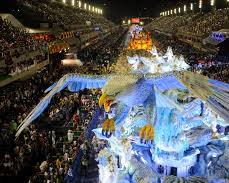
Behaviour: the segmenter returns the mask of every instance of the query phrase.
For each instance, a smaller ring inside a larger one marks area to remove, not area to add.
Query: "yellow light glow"
[[[81,1],[78,1],[78,5],[80,9],[82,6],[82,5]]]
[[[181,8],[179,6],[178,10],[178,13],[181,13]]]
[[[75,0],[72,0],[72,6],[75,6]]]
[[[66,2],[66,0],[63,0],[64,5]]]
[[[89,11],[91,11],[91,6],[89,4],[88,7]]]
[[[211,6],[214,6],[215,4],[215,0],[211,0]]]
[[[187,8],[185,4],[184,6],[184,12],[188,11],[187,10]]]
[[[202,0],[199,0],[199,7],[201,10],[202,6]]]
[[[174,9],[174,13],[177,14],[177,9]]]
[[[95,9],[93,6],[92,9],[93,13]]]
[[[87,7],[87,4],[85,2],[84,4],[84,8],[86,11]]]
[[[193,10],[193,3],[190,4],[190,9]]]

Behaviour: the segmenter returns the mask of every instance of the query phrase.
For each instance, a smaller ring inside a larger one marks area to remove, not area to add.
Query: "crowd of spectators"
[[[146,29],[151,30],[158,30],[167,33],[176,33],[176,32],[179,27],[187,25],[188,22],[192,22],[193,21],[198,17],[201,15],[198,13],[191,13],[189,14],[182,15],[166,16],[162,16],[154,19],[151,23],[146,26]]]
[[[28,69],[30,67],[34,64],[34,61],[39,61],[47,59],[47,46],[45,42],[41,41],[34,40],[30,34],[23,29],[22,28],[18,28],[14,26],[8,21],[4,19],[0,18],[0,72],[1,70],[0,75],[14,75]],[[35,53],[32,56],[31,53]],[[17,60],[21,60],[18,63]]]
[[[225,27],[223,26],[228,22],[229,14],[229,9],[217,9],[219,10],[212,11],[205,13],[189,13],[182,15],[178,15],[162,16],[156,18],[149,24],[145,27],[149,30],[157,30],[166,33],[183,33],[195,35],[200,36],[207,36],[213,31],[217,31]]]
[[[199,18],[189,22],[184,26],[179,28],[180,33],[181,32],[190,33],[197,35],[204,36],[209,35],[212,31],[216,31],[220,30],[229,19],[229,9],[219,9],[215,11],[211,11],[208,13],[204,14]]]
[[[35,44],[35,41],[33,40],[31,35],[23,29],[15,27],[8,21],[7,20],[3,20],[0,16],[0,52],[1,52],[14,48],[29,46],[30,45]]]
[[[84,91],[73,94],[66,91],[57,94],[52,100],[50,106],[38,120],[23,132],[17,141],[15,141],[15,133],[18,127],[28,114],[37,104],[44,95],[44,91],[51,85],[65,74],[73,72],[84,74],[106,74],[106,69],[100,70],[99,68],[106,67],[105,65],[101,66],[105,58],[110,64],[122,48],[122,44],[124,33],[119,31],[107,37],[96,44],[77,53],[84,64],[82,67],[68,67],[58,66],[51,70],[45,68],[37,73],[31,78],[24,81],[20,81],[11,84],[0,89],[0,127],[1,131],[0,136],[0,153],[2,158],[0,159],[1,175],[10,176],[22,176],[31,182],[61,182],[69,171],[72,164],[77,156],[79,149],[89,149],[88,144],[85,144],[85,133],[87,130],[87,126],[91,119],[100,94],[99,90]],[[82,158],[87,162],[88,153]],[[93,72],[94,68],[98,72]]]
[[[120,29],[115,32],[114,33],[109,35],[104,39],[99,42],[95,45],[93,44],[85,49],[82,50],[78,55],[78,56],[81,60],[86,62],[88,64],[87,68],[88,74],[93,74],[91,73],[97,74],[106,73],[108,72],[107,68],[115,61],[120,52],[123,48],[124,45],[123,38],[126,32],[126,30],[124,29]]]
[[[89,25],[89,21],[91,25],[100,25],[101,27],[105,27],[114,26],[114,24],[103,17],[102,15],[74,7],[70,4],[65,4],[61,1],[41,0],[43,1],[30,0],[29,2],[28,0],[24,1],[18,0],[18,5],[20,8],[20,13],[16,12],[19,17],[26,17],[26,15],[32,15],[36,14],[36,20],[33,21],[52,23],[61,28],[64,28],[65,26],[74,25]]]

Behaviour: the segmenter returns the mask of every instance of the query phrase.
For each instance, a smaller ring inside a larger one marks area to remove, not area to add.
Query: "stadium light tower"
[[[193,11],[193,3],[191,3],[190,6],[190,10]]]
[[[210,0],[210,5],[213,6],[215,5],[215,0]]]
[[[78,7],[81,8],[82,6],[82,5],[81,1],[78,1]]]
[[[203,9],[202,8],[203,3],[202,0],[199,0],[199,9]]]
[[[184,6],[184,12],[188,11],[187,10],[187,8],[185,4]]]
[[[72,4],[71,2],[72,6],[75,6],[75,0],[72,0]]]

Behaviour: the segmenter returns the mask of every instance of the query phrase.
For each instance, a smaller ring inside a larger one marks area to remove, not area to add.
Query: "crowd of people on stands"
[[[204,14],[197,19],[193,19],[195,20],[189,22],[184,26],[179,28],[179,31],[184,32],[188,32],[194,34],[203,36],[205,35],[209,35],[212,31],[216,31],[220,30],[225,23],[226,22],[229,20],[229,9],[225,8],[227,9],[219,9],[215,11],[211,11],[205,14]]]
[[[80,59],[88,64],[87,66],[88,74],[97,74],[106,73],[108,72],[107,68],[113,63],[123,48],[124,45],[123,38],[125,34],[125,30],[121,28],[121,30],[109,35],[104,39],[98,42],[98,44],[92,45],[81,51],[78,55]]]
[[[86,11],[82,9],[74,7],[70,4],[71,2],[69,4],[65,4],[61,1],[57,2],[59,1],[44,0],[37,2],[36,0],[24,1],[18,0],[18,2],[22,11],[17,14],[23,14],[23,17],[27,17],[25,15],[37,14],[36,19],[37,20],[41,20],[44,22],[53,23],[58,27],[65,29],[65,27],[69,27],[69,25],[78,25],[76,26],[83,25],[88,25],[89,23],[95,25],[99,25],[107,27],[115,25],[113,23],[109,21],[99,14],[90,12],[91,11]]]
[[[101,66],[105,59],[110,64],[122,48],[122,43],[124,32],[118,32],[107,37],[96,44],[79,52],[78,54],[84,64],[82,67],[68,67],[58,66],[51,71],[47,68],[37,73],[30,79],[13,83],[0,89],[0,127],[1,131],[0,136],[1,155],[0,166],[2,170],[1,175],[6,175],[10,176],[15,175],[28,177],[30,182],[39,182],[39,180],[49,182],[53,180],[60,181],[64,179],[65,175],[70,173],[69,169],[77,156],[79,149],[90,149],[87,144],[82,145],[85,140],[85,134],[87,130],[87,126],[91,119],[100,94],[99,90],[84,91],[73,94],[66,91],[57,94],[51,101],[50,106],[38,120],[39,122],[35,123],[27,128],[15,142],[15,133],[18,127],[26,117],[31,110],[37,105],[39,101],[44,95],[45,90],[65,74],[73,72],[84,74],[92,73],[95,74],[106,74],[106,69],[100,70]],[[88,157],[88,152],[84,157],[84,162],[86,162]],[[97,68],[97,73],[90,70]]]
[[[35,61],[41,61],[46,60],[48,55],[47,52],[47,46],[45,42],[41,41],[37,41],[32,38],[32,36],[23,29],[22,28],[18,28],[14,26],[8,21],[4,19],[0,18],[0,75],[14,75],[23,71],[26,70],[33,65]]]
[[[188,22],[192,22],[195,18],[199,16],[199,13],[193,13],[189,14],[182,15],[166,16],[162,16],[154,19],[150,24],[146,25],[146,27],[145,28],[149,30],[157,30],[162,31],[168,33],[176,33],[177,29],[182,26],[185,26]]]
[[[23,29],[15,27],[8,21],[4,19],[4,21],[0,16],[0,52],[11,49],[21,47],[23,47],[34,44],[35,42],[32,38],[32,36]]]
[[[175,14],[168,16],[161,16],[157,18],[156,18],[149,24],[145,27],[149,30],[158,30],[167,33],[186,33],[200,36],[204,36],[208,35],[213,31],[217,31],[223,28],[224,24],[228,21],[229,15],[229,9],[217,9],[219,10],[212,11],[205,13],[189,13],[182,15]]]

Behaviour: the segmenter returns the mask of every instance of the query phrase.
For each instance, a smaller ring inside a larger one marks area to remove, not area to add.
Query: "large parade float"
[[[73,74],[69,74],[65,76],[46,90],[47,94],[36,107],[28,116],[20,126],[16,135],[18,137],[23,130],[44,111],[55,94],[66,88],[72,92],[77,92],[86,88],[89,89],[102,88],[102,94],[99,100],[99,106],[103,112],[100,119],[104,122],[97,127],[93,131],[97,138],[107,142],[107,146],[99,152],[97,158],[99,170],[100,181],[103,183],[141,183],[174,182],[225,182],[229,175],[229,136],[225,130],[229,123],[229,84],[210,79],[200,74],[189,71],[189,66],[185,61],[183,57],[174,55],[171,48],[164,54],[157,51],[156,47],[152,46],[152,41],[149,33],[144,32],[140,26],[135,26],[130,29],[126,43],[129,43],[123,52],[115,65],[111,67],[114,72],[110,75],[98,76],[90,76]],[[144,39],[141,43],[141,38]],[[139,46],[140,43],[144,45]]]

